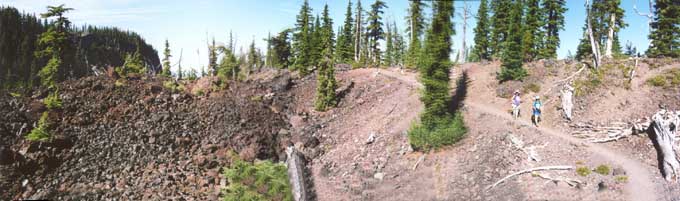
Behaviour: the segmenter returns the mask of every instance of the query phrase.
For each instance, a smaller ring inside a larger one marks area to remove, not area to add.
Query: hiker
[[[516,90],[513,94],[512,101],[511,99],[512,109],[512,113],[514,118],[516,119],[519,117],[520,111],[520,107],[521,101],[520,94],[519,90]]]
[[[532,109],[533,113],[532,117],[532,121],[535,126],[538,127],[538,124],[541,120],[540,114],[541,115],[542,104],[539,96],[536,96],[534,101],[532,105]]]

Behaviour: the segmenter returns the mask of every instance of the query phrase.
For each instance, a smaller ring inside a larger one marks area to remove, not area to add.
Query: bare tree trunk
[[[354,58],[355,62],[358,62],[361,58],[360,52],[361,50],[361,46],[360,46],[362,38],[361,36],[362,32],[361,13],[363,11],[359,10],[357,11],[355,29],[356,30],[355,35],[355,42],[354,47],[355,45],[354,52]]]
[[[676,111],[674,112],[663,109],[656,113],[652,118],[653,122],[652,126],[655,137],[654,143],[656,148],[659,162],[659,166],[665,179],[668,181],[677,181],[680,177],[680,161],[677,157],[678,148],[675,145],[675,139],[677,128],[680,124],[680,112]]]
[[[612,14],[610,18],[610,24],[608,33],[608,37],[606,43],[606,48],[604,57],[607,58],[612,58],[612,54],[614,34],[614,30],[615,26],[616,18],[615,14]]]
[[[647,24],[648,22],[649,31],[652,32],[653,26],[652,28],[653,18],[654,16],[652,11],[653,7],[652,0],[648,0],[648,4],[650,9],[650,12],[648,13],[640,13],[637,7],[637,1],[634,2],[633,7],[634,11],[639,15],[647,18],[648,19]],[[649,44],[652,44],[653,40],[652,38],[649,38]]]
[[[465,5],[463,8],[463,12],[462,16],[459,12],[459,17],[460,15],[463,20],[463,27],[462,42],[462,46],[461,51],[458,58],[457,59],[458,62],[464,63],[467,57],[467,53],[466,48],[467,50],[466,41],[466,36],[467,20],[470,18],[469,13],[470,15],[469,9],[470,9],[466,2],[464,0]]]
[[[587,30],[588,32],[591,45],[592,52],[594,57],[594,62],[596,70],[598,67],[599,69],[599,67],[601,60],[599,44],[598,43],[595,39],[593,33],[591,24],[591,20],[590,7],[589,0],[586,0],[587,18]]]
[[[573,95],[574,89],[570,84],[566,84],[564,88],[561,92],[562,97],[562,108],[564,112],[566,118],[571,121],[572,119],[573,101]]]

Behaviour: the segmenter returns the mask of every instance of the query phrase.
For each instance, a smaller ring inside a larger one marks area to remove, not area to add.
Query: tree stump
[[[286,163],[288,170],[289,182],[291,186],[292,193],[295,201],[305,201],[309,200],[307,192],[307,188],[305,180],[305,173],[304,169],[305,167],[303,159],[295,148],[291,146],[286,149],[287,157]]]
[[[675,139],[677,127],[680,123],[680,111],[668,111],[663,109],[656,113],[652,118],[653,138],[652,140],[656,147],[659,164],[659,167],[665,179],[669,181],[677,182],[680,176],[680,161],[675,153],[679,152],[675,146]]]
[[[561,92],[562,106],[562,108],[564,112],[566,118],[571,121],[572,120],[573,102],[573,97],[574,89],[570,84],[566,84]]]

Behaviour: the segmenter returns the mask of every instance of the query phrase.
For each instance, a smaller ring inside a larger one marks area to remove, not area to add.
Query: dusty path
[[[582,140],[575,138],[571,135],[554,130],[544,125],[535,129],[542,133],[557,137],[564,140],[563,144],[573,143],[586,145],[589,152],[595,155],[599,155],[624,168],[629,176],[629,181],[626,185],[626,196],[628,200],[650,200],[652,201],[657,200],[656,193],[654,189],[654,183],[651,179],[653,174],[639,162],[631,159],[626,156],[597,144],[586,144]],[[525,119],[514,120],[511,115],[506,112],[503,108],[499,108],[498,104],[489,103],[488,101],[494,99],[492,91],[484,93],[484,88],[490,81],[494,81],[490,74],[484,70],[473,69],[468,71],[469,77],[473,78],[469,85],[471,92],[465,101],[466,109],[479,111],[495,115],[517,123],[523,125],[533,127],[530,121]],[[461,74],[459,69],[457,74]]]

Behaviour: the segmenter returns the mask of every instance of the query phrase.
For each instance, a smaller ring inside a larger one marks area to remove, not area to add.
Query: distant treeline
[[[57,74],[57,79],[62,80],[90,75],[94,66],[103,69],[110,66],[115,67],[123,65],[126,54],[134,53],[138,47],[145,65],[152,72],[160,72],[160,61],[156,50],[137,34],[133,32],[121,30],[117,28],[86,26],[79,27],[69,26],[69,40],[73,43],[65,51],[64,65]],[[0,7],[0,87],[30,87],[39,85],[38,71],[46,64],[47,59],[36,57],[35,52],[38,48],[39,35],[47,30],[48,25],[52,22],[37,17],[32,14],[23,13],[12,7]]]

